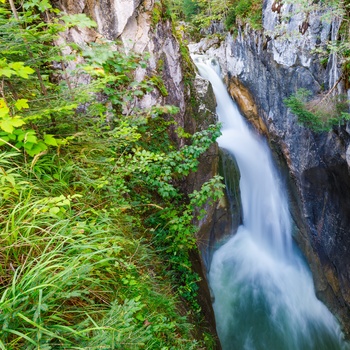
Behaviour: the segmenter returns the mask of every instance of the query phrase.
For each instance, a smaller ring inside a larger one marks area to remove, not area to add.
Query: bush
[[[298,122],[316,132],[329,131],[334,126],[343,124],[350,119],[350,115],[348,112],[349,105],[346,96],[340,95],[333,96],[329,95],[322,95],[312,98],[311,97],[311,91],[304,89],[299,89],[295,95],[292,95],[288,98],[284,100],[285,105],[291,109],[292,113],[298,117]]]

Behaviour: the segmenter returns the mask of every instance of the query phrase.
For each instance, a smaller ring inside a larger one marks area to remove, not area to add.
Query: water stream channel
[[[218,140],[219,146],[227,150],[236,160],[241,175],[240,187],[243,216],[243,222],[236,234],[226,241],[214,252],[208,277],[214,300],[213,305],[218,333],[223,350],[339,350],[348,349],[336,319],[316,297],[312,277],[307,265],[292,239],[292,226],[285,189],[272,159],[271,153],[264,139],[251,130],[229,95],[220,77],[219,65],[212,59],[197,55],[194,60],[202,77],[209,80],[212,84],[217,101],[217,112],[219,120],[222,124],[222,135]]]

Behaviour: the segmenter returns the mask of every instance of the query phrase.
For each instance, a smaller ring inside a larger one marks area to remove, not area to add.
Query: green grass
[[[0,154],[2,174],[0,187],[1,199],[0,263],[1,268],[0,291],[0,348],[5,349],[114,349],[196,349],[200,346],[190,333],[193,327],[185,317],[179,313],[178,305],[180,301],[170,283],[171,279],[158,255],[142,231],[141,220],[135,213],[129,214],[124,207],[118,207],[113,196],[107,198],[103,191],[93,190],[86,180],[91,170],[76,162],[74,166],[69,160],[46,155],[30,171],[30,164],[16,167],[16,162],[21,160],[21,155],[12,152]],[[3,180],[13,174],[15,181]]]
[[[169,126],[176,128],[172,115],[180,112],[176,106],[156,105],[146,109],[138,108],[140,99],[158,88],[163,95],[167,94],[161,83],[148,78],[135,82],[134,75],[136,68],[146,68],[148,58],[132,52],[127,54],[108,43],[91,43],[84,48],[74,49],[74,57],[60,57],[59,51],[51,52],[56,35],[65,28],[58,28],[54,21],[43,26],[41,9],[34,4],[29,9],[18,7],[25,21],[10,20],[10,8],[5,3],[0,12],[0,26],[3,32],[3,69],[0,73],[5,85],[0,102],[0,349],[197,349],[205,347],[211,340],[196,326],[201,315],[197,300],[197,276],[192,270],[189,251],[196,249],[194,220],[205,204],[217,199],[222,193],[222,184],[218,176],[204,184],[201,190],[186,195],[183,190],[186,177],[197,169],[200,157],[219,136],[219,126],[210,126],[205,130],[185,137],[182,148],[168,137]],[[48,62],[60,61],[63,68],[70,58],[84,63],[71,70],[60,70],[31,59],[23,41]],[[71,19],[84,27],[90,20],[80,16]],[[89,77],[89,85],[77,83],[82,74]],[[30,77],[14,70],[12,66],[32,72]],[[22,25],[32,33],[30,38],[23,40],[24,31]],[[44,34],[49,34],[43,46],[35,38],[43,38]],[[44,80],[40,83],[40,72],[45,72]],[[58,78],[56,83],[49,81],[49,76]]]

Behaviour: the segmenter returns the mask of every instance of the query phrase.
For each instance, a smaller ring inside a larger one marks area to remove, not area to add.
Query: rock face
[[[160,1],[148,0],[104,0],[100,1],[92,0],[61,0],[57,5],[63,10],[71,14],[85,13],[97,22],[97,30],[71,28],[66,35],[68,39],[82,45],[89,42],[98,40],[102,37],[111,41],[117,40],[123,43],[114,49],[129,51],[133,50],[139,53],[149,53],[150,57],[147,68],[143,69],[139,68],[136,74],[136,79],[141,80],[147,77],[158,77],[165,85],[156,89],[139,101],[140,107],[150,107],[157,104],[178,106],[179,111],[174,117],[178,127],[182,127],[186,132],[191,133],[205,129],[208,125],[216,122],[215,108],[216,102],[211,86],[205,81],[199,77],[195,78],[194,67],[189,57],[174,34],[171,21],[164,18],[164,10]],[[203,155],[197,173],[191,175],[183,185],[184,191],[198,190],[204,182],[208,180],[217,172],[219,159],[217,146],[213,145],[207,153]],[[202,278],[199,295],[201,306],[207,320],[207,324],[212,334],[216,335],[214,314],[212,309],[210,296],[202,261],[197,252],[193,252],[192,257],[193,266]],[[207,242],[209,237],[205,229],[209,224],[215,208],[211,206],[207,208],[208,214],[206,218],[199,223],[201,228],[198,234],[198,240]],[[185,142],[173,133],[172,137],[181,145]],[[220,348],[219,341],[216,348]]]
[[[332,88],[340,77],[340,65],[335,54],[329,56],[327,65],[321,65],[319,56],[311,51],[317,47],[321,47],[330,38],[335,40],[341,24],[338,19],[328,22],[322,20],[322,13],[294,14],[289,21],[283,22],[283,15],[294,11],[293,5],[282,5],[277,1],[265,0],[263,8],[263,31],[255,32],[247,28],[241,28],[235,37],[227,33],[225,41],[211,45],[207,42],[192,46],[193,50],[217,57],[221,64],[225,80],[231,93],[235,98],[241,109],[261,132],[267,134],[271,145],[276,151],[276,160],[288,167],[289,187],[292,213],[296,226],[295,237],[305,254],[314,273],[316,289],[320,298],[333,310],[343,323],[345,331],[349,334],[350,328],[350,180],[350,127],[336,127],[330,132],[317,134],[299,125],[296,118],[284,105],[283,100],[301,88],[306,88],[315,94]],[[333,89],[344,93],[344,86],[340,83]]]
[[[110,40],[114,40],[122,34],[126,26],[135,18],[135,10],[140,6],[141,0],[104,0],[100,1],[94,0],[79,0],[77,1],[65,0],[60,1],[60,7],[69,14],[83,13],[87,14],[94,19],[98,26],[98,32],[106,38]]]

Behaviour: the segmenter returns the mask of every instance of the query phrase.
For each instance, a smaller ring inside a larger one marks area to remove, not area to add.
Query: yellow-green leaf
[[[52,207],[52,209],[51,207],[49,211],[50,213],[51,214],[55,215],[58,214],[60,212],[60,208],[58,207]]]
[[[28,101],[27,99],[20,99],[16,101],[15,106],[18,110],[21,110],[25,108],[29,108]]]
[[[15,74],[15,71],[7,67],[3,68],[0,68],[0,76],[4,75],[5,76],[9,78],[14,74]]]
[[[8,64],[8,66],[15,71],[16,75],[17,75],[23,78],[27,79],[29,74],[33,74],[34,72],[34,70],[26,65],[25,67],[23,62],[13,62]]]
[[[0,118],[3,118],[8,117],[9,113],[9,109],[5,104],[4,106],[0,106]]]
[[[25,124],[24,120],[22,120],[20,116],[15,116],[11,118],[12,122],[12,125],[15,127],[19,127]]]
[[[1,121],[0,122],[0,128],[6,132],[11,133],[12,133],[15,127],[19,127],[26,123],[18,116],[14,116],[16,117],[6,117]]]
[[[54,135],[47,134],[45,135],[44,136],[44,140],[45,144],[53,146],[58,146],[57,140],[52,136]]]

